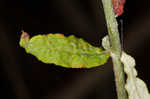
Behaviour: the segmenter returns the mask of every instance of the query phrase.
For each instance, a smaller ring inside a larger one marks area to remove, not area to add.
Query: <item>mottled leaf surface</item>
[[[69,68],[90,68],[102,65],[106,62],[109,57],[109,55],[103,52],[101,48],[95,47],[86,42],[82,39],[81,38],[77,38],[74,36],[73,35],[66,37],[62,34],[50,34],[52,33],[45,35],[39,35],[33,36],[31,39],[29,36],[26,32],[23,32],[21,36],[20,42],[20,46],[24,48],[25,48],[26,52],[31,54],[37,57],[38,59],[39,60],[45,63],[52,63],[61,66]]]

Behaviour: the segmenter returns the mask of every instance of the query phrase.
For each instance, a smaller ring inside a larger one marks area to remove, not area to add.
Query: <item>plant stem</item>
[[[120,60],[121,54],[121,47],[119,35],[118,28],[118,26],[115,15],[114,14],[112,2],[112,0],[102,0],[104,11],[106,19],[107,26],[109,34],[111,47],[111,55],[113,63],[113,67],[114,71],[115,79],[116,84],[117,92],[118,99],[128,99],[127,96],[127,95],[124,85],[125,87],[125,80],[123,66]]]

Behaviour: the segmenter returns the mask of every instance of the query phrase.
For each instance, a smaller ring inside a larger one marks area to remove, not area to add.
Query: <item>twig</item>
[[[124,75],[123,66],[120,60],[121,54],[121,47],[119,35],[118,28],[118,26],[115,15],[114,14],[112,3],[112,0],[102,0],[104,11],[106,19],[108,31],[110,39],[111,49],[111,55],[113,63],[113,67],[114,71],[115,79],[116,84],[117,92],[118,99],[128,99],[127,96],[127,95],[126,91],[124,87],[125,83]]]

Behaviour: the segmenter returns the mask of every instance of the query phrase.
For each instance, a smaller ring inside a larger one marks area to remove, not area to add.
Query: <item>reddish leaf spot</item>
[[[20,37],[24,40],[29,39],[29,37],[30,37],[28,33],[23,31],[22,33],[22,37]]]
[[[86,68],[86,66],[84,65],[80,65],[82,66],[72,66],[72,68]]]
[[[44,36],[52,36],[56,35],[60,37],[64,37],[64,34],[57,33],[55,34],[50,33]]]
[[[58,36],[63,37],[64,37],[64,34],[58,34]]]
[[[116,17],[122,15],[123,14],[123,10],[125,2],[125,0],[112,0],[113,4],[113,6],[114,12]]]

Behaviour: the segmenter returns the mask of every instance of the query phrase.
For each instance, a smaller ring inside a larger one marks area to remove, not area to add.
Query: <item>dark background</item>
[[[27,32],[32,36],[37,34],[56,33],[63,33],[67,36],[73,34],[84,39],[93,45],[100,46],[101,42],[100,40],[103,36],[107,34],[107,30],[103,10],[101,3],[99,4],[97,0],[45,0],[41,1],[35,0],[1,0],[0,4],[0,58],[1,81],[0,82],[0,99],[116,99],[115,85],[111,60],[103,66],[91,69],[68,69],[57,66],[50,64],[45,64],[39,61],[33,56],[26,53],[24,49],[19,46],[19,39],[21,34],[20,32],[22,29]],[[125,13],[118,18],[117,17],[119,24],[121,19],[123,22],[123,33],[120,35],[123,35],[123,40],[124,50],[130,54],[135,57],[137,64],[136,68],[137,68],[139,76],[142,79],[146,82],[149,89],[150,89],[150,80],[149,73],[150,69],[149,65],[150,35],[150,9],[148,0],[127,0],[125,7]]]

